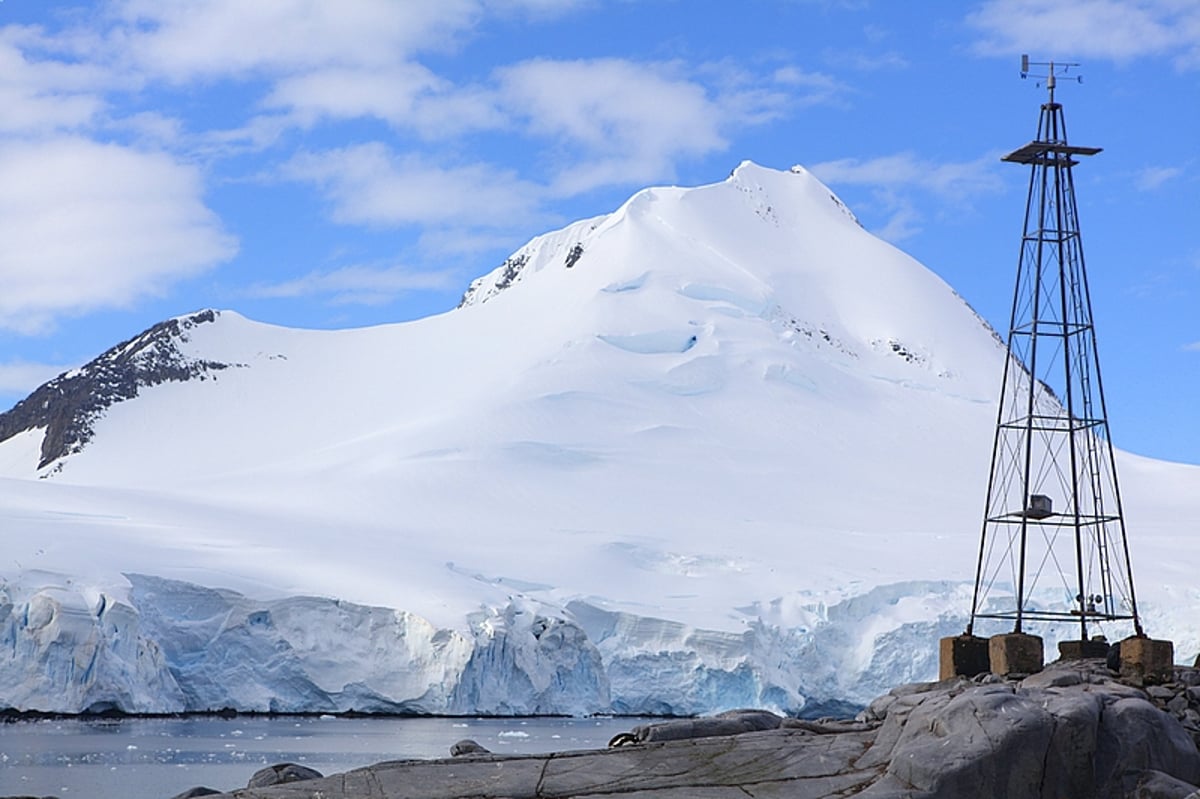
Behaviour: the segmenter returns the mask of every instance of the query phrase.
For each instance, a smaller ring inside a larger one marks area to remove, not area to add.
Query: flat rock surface
[[[1177,799],[1200,796],[1200,751],[1179,718],[1157,706],[1142,688],[1124,684],[1098,660],[1052,664],[1046,671],[1017,682],[996,677],[904,686],[877,700],[853,722],[807,723],[783,719],[777,728],[735,734],[665,740],[646,739],[611,749],[522,756],[470,754],[454,758],[387,762],[329,777],[262,788],[248,788],[223,796],[250,799],[463,799],[469,797],[556,798],[644,797],[658,799],[715,799],[839,797],[1047,797]]]

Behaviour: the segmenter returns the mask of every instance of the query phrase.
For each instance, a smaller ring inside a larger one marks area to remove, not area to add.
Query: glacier
[[[204,310],[157,325],[47,384],[0,418],[0,708],[61,713],[202,711],[692,715],[751,705],[808,716],[861,704],[895,685],[936,675],[936,638],[963,632],[969,607],[1004,348],[992,329],[936,274],[863,229],[837,197],[803,168],[772,170],[746,161],[719,184],[643,189],[617,210],[537,237],[468,287],[459,308],[423,320],[351,330],[297,330],[258,323],[229,310]],[[1141,614],[1151,635],[1173,639],[1185,660],[1200,652],[1200,594],[1189,566],[1200,554],[1189,526],[1200,508],[1200,468],[1117,453]],[[1048,581],[1037,602],[1068,607],[1073,591]],[[1060,630],[1040,630],[1051,653]]]
[[[949,613],[938,621],[902,624],[876,643],[866,668],[851,681],[839,668],[859,644],[861,628],[907,598],[942,596],[949,606],[962,606],[961,589],[953,584],[891,586],[815,612],[813,629],[756,624],[741,634],[694,629],[677,622],[608,611],[578,600],[555,612],[538,603],[514,601],[494,611],[471,614],[469,633],[437,627],[411,613],[304,595],[263,602],[236,592],[132,573],[124,602],[102,594],[89,607],[85,595],[62,588],[42,588],[18,601],[11,584],[0,588],[0,695],[10,710],[64,713],[169,713],[223,710],[274,713],[348,712],[439,715],[696,715],[741,707],[762,707],[793,715],[814,716],[855,707],[898,679],[925,674],[937,664],[924,642],[932,635],[958,633],[965,619]]]

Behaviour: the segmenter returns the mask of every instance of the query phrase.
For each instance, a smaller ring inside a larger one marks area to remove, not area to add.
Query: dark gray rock
[[[1128,776],[1127,781],[1132,783],[1125,795],[1130,799],[1196,799],[1197,795],[1196,787],[1158,771],[1151,770]]]
[[[1089,692],[1050,694],[1044,700],[1046,709],[1053,719],[1053,727],[1046,753],[1041,786],[1043,796],[1093,795],[1096,789],[1095,761],[1097,748],[1097,732],[1101,723],[1104,701],[1100,694]]]
[[[999,797],[1038,796],[1043,763],[1053,735],[1054,717],[1035,701],[996,685],[974,688],[953,697],[946,703],[925,703],[913,709],[890,757],[887,773],[899,783],[931,796],[948,797]]]
[[[836,734],[848,732],[861,732],[873,730],[879,726],[880,721],[842,720],[825,719],[816,720],[785,718],[779,726],[784,728],[804,731],[814,734]]]
[[[768,711],[756,710],[734,710],[713,717],[677,720],[633,727],[629,741],[621,737],[614,738],[614,745],[679,740],[718,736],[727,736],[765,730],[777,729],[783,721],[782,717]]]
[[[178,794],[170,799],[194,799],[197,797],[218,795],[222,792],[203,786],[198,786]]]
[[[872,701],[859,715],[859,720],[864,721],[880,721],[886,718],[888,709],[896,700],[896,696],[890,693],[879,697]]]
[[[490,754],[491,751],[471,739],[463,739],[453,744],[450,748],[450,755],[453,757],[458,757],[477,754]]]
[[[1063,687],[1085,683],[1085,673],[1073,669],[1069,667],[1039,672],[1021,680],[1021,687],[1026,689],[1037,688]]]
[[[252,776],[247,785],[249,789],[265,787],[303,781],[323,779],[323,775],[318,771],[305,766],[292,763],[280,763],[261,769]]]
[[[1096,758],[1098,785],[1114,785],[1125,773],[1147,770],[1156,770],[1193,785],[1200,785],[1200,754],[1192,738],[1177,721],[1145,700],[1133,698],[1121,698],[1105,706],[1098,734]],[[1104,795],[1116,797],[1122,795],[1114,789]]]

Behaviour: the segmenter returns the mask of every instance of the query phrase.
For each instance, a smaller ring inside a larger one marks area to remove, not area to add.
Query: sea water
[[[445,758],[454,742],[468,738],[501,755],[603,748],[613,736],[645,721],[637,718],[470,718],[216,717],[57,719],[0,723],[0,796],[18,795],[128,799],[166,799],[198,785],[224,791],[245,787],[252,774],[267,765],[284,762],[299,763],[327,775],[387,760]]]

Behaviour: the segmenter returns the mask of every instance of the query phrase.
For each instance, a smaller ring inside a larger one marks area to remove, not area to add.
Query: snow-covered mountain
[[[996,336],[946,284],[914,260],[866,232],[832,192],[800,167],[784,173],[744,162],[722,184],[642,190],[616,211],[536,238],[467,290],[459,309],[410,323],[332,332],[269,327],[227,311],[208,311],[165,322],[47,384],[0,418],[0,707],[47,710],[121,709],[390,710],[439,713],[690,713],[753,705],[811,714],[831,702],[864,700],[895,683],[936,673],[936,638],[962,631],[969,602],[1004,349]],[[1174,637],[1181,657],[1200,650],[1200,595],[1187,565],[1198,553],[1189,528],[1200,507],[1200,469],[1119,456],[1140,604],[1151,634]]]

